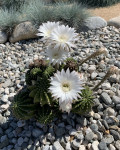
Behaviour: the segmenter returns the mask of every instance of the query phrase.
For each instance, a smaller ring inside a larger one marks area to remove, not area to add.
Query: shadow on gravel
[[[27,150],[27,149],[32,150],[39,150],[45,148],[55,149],[60,148],[61,150],[67,146],[70,147],[70,143],[74,149],[78,148],[79,147],[81,143],[80,143],[84,136],[85,129],[87,125],[87,120],[85,117],[77,115],[70,113],[69,115],[65,113],[63,113],[61,117],[58,119],[59,118],[54,118],[53,122],[48,125],[44,125],[37,122],[33,119],[24,121],[23,120],[19,120],[13,117],[11,110],[8,110],[1,113],[0,118],[0,150]]]

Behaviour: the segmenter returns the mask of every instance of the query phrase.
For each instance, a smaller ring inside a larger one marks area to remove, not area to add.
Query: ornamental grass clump
[[[78,30],[82,29],[81,28],[81,26],[83,26],[86,19],[90,16],[89,13],[84,5],[79,4],[76,2],[63,2],[53,3],[47,0],[1,0],[0,3],[0,29],[4,30],[8,30],[6,31],[9,32],[14,29],[14,27],[20,23],[27,21],[29,21],[37,28],[44,22],[50,21],[52,22],[47,23],[48,28],[51,28],[52,30],[52,26],[59,24],[59,22],[57,24],[54,22],[53,21],[59,21],[63,23],[70,26],[70,27],[74,27]],[[41,26],[41,31],[43,27],[44,29],[44,26]],[[44,24],[45,26],[47,25],[45,24]]]
[[[19,12],[16,11],[12,8],[8,10],[7,8],[3,9],[2,7],[0,10],[0,29],[4,30],[8,32],[10,32],[14,29],[12,28],[19,23],[20,23],[19,16],[20,16]]]
[[[44,48],[45,48],[43,55],[44,55],[43,59],[38,59],[29,64],[29,68],[26,74],[25,80],[26,82],[26,87],[19,92],[14,98],[14,100],[12,103],[12,109],[13,113],[17,118],[21,119],[25,119],[34,118],[44,124],[51,122],[55,117],[59,117],[62,112],[70,113],[71,112],[79,114],[83,114],[91,110],[91,109],[94,104],[94,95],[93,91],[89,88],[85,82],[83,75],[79,71],[79,65],[81,64],[69,56],[69,52],[74,48],[76,48],[76,41],[79,40],[79,36],[76,32],[75,29],[68,26],[62,25],[58,22],[48,22],[44,23],[39,27],[37,36],[42,36],[42,40],[45,44]],[[103,54],[104,50],[100,50],[89,57],[89,59],[93,58],[99,54]],[[84,61],[84,62],[89,61],[87,57]],[[99,88],[98,87],[101,83],[95,87],[95,88]],[[112,70],[116,70],[118,68],[113,68]],[[111,74],[111,69],[110,68],[109,74]],[[105,79],[109,76],[107,75]]]

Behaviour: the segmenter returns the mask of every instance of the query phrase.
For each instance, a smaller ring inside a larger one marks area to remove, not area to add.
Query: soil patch
[[[93,15],[102,17],[103,18],[107,21],[112,18],[119,16],[120,16],[120,3],[118,3],[118,4],[110,6],[111,7],[97,8],[93,9],[89,9],[89,10]]]

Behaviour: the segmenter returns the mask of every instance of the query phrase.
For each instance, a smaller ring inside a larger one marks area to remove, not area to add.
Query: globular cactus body
[[[26,119],[24,120],[32,118],[35,114],[36,110],[36,108],[35,104],[34,104],[32,99],[30,97],[29,99],[29,94],[28,90],[24,90],[26,91],[20,91],[14,98],[14,100],[12,104],[12,109],[13,113],[17,118],[22,119]]]

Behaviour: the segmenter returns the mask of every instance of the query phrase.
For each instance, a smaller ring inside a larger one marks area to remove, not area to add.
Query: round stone
[[[105,142],[103,141],[98,144],[98,148],[101,150],[106,150],[107,148],[107,146]]]
[[[25,126],[25,121],[24,120],[20,120],[17,122],[17,126],[20,127],[21,127]]]
[[[20,147],[22,145],[24,141],[22,137],[21,136],[18,140],[18,142],[17,142]]]
[[[93,131],[95,132],[98,131],[98,125],[96,124],[91,124],[90,127],[92,130]]]
[[[85,138],[87,141],[91,141],[94,137],[94,133],[92,132],[87,133],[85,136]]]

